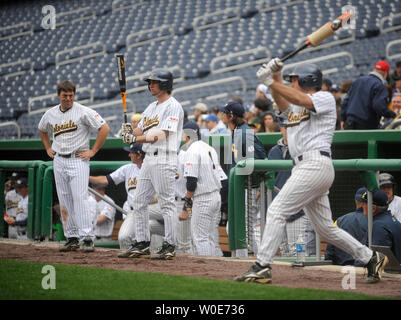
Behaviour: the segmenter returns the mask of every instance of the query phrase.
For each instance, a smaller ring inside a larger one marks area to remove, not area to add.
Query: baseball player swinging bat
[[[351,11],[348,11],[330,23],[327,23],[317,30],[311,34],[307,36],[307,41],[302,45],[279,60],[283,62],[294,56],[296,54],[311,45],[315,47],[323,41],[334,34],[334,32],[338,30],[344,23],[348,23],[351,21],[352,13]]]
[[[116,54],[118,73],[118,78],[120,89],[123,104],[124,114],[124,123],[128,123],[127,119],[126,98],[126,85],[125,68],[124,55],[122,54]]]

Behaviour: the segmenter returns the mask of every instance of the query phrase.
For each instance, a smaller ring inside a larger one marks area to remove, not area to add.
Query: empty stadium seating
[[[358,9],[354,29],[342,29],[317,48],[308,49],[287,61],[288,65],[307,60],[315,61],[335,84],[344,79],[354,79],[369,72],[377,60],[387,59],[392,67],[401,56],[401,44],[386,48],[390,42],[401,38],[401,0],[342,0],[338,1],[298,0],[151,0],[145,1],[113,0],[51,1],[57,13],[55,29],[45,29],[40,25],[45,16],[41,9],[48,4],[46,0],[34,1],[9,1],[0,5],[0,122],[14,121],[14,125],[0,127],[0,139],[23,138],[37,138],[37,123],[45,109],[57,103],[56,90],[57,82],[68,78],[76,83],[78,88],[87,88],[78,95],[80,100],[93,107],[119,99],[115,53],[125,54],[127,81],[127,98],[134,102],[128,112],[141,112],[153,100],[139,76],[156,67],[172,68],[174,75],[181,79],[175,83],[175,95],[189,112],[197,101],[206,102],[210,107],[215,104],[224,104],[230,96],[241,96],[247,105],[253,102],[255,89],[258,83],[255,73],[262,62],[276,56],[282,56],[292,50],[317,28],[340,15],[343,7],[350,4]],[[99,112],[112,124],[112,135],[118,131],[121,120],[121,107],[99,108]]]

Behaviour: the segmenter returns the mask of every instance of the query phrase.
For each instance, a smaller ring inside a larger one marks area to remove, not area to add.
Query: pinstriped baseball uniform
[[[258,262],[263,265],[273,263],[273,258],[276,253],[281,241],[287,218],[303,209],[312,223],[314,229],[320,236],[324,240],[347,252],[366,265],[372,256],[372,251],[343,230],[333,225],[332,216],[328,197],[328,193],[334,179],[334,168],[329,154],[336,121],[336,113],[335,100],[329,92],[319,91],[308,95],[312,100],[315,111],[293,105],[289,105],[287,135],[290,153],[295,163],[291,175],[279,193],[274,199],[267,212],[266,223],[260,248],[257,257]]]
[[[29,197],[28,194],[25,198],[21,197],[21,201],[19,201],[15,220],[17,222],[26,221],[28,218],[28,203]],[[27,239],[27,230],[26,226],[17,226],[17,239]]]
[[[133,209],[135,213],[136,225],[136,241],[150,241],[148,205],[153,198],[156,192],[158,195],[158,201],[164,218],[165,226],[165,233],[164,240],[171,244],[175,244],[173,221],[176,209],[175,204],[174,187],[177,168],[177,155],[181,140],[184,113],[181,104],[173,97],[171,97],[159,105],[157,101],[150,104],[142,114],[142,118],[138,126],[142,130],[145,135],[155,130],[165,130],[169,131],[168,137],[153,144],[147,143],[143,143],[143,150],[147,153],[142,165],[141,172],[138,180],[137,191],[134,196]]]
[[[184,177],[197,177],[197,186],[194,193],[191,223],[191,230],[193,241],[194,254],[212,256],[222,256],[222,252],[219,245],[218,230],[218,226],[220,218],[221,195],[220,197],[221,181],[227,178],[220,166],[216,150],[203,141],[192,142],[184,156]]]
[[[67,238],[93,238],[93,229],[87,201],[88,195],[87,191],[89,179],[89,160],[82,160],[75,157],[75,153],[80,151],[89,150],[90,135],[92,130],[97,130],[106,123],[97,112],[76,102],[74,102],[71,108],[63,112],[59,104],[45,112],[40,121],[38,127],[39,130],[45,132],[52,132],[53,139],[52,148],[56,153],[53,161],[54,169],[54,175],[58,197],[60,204],[60,208],[66,208],[68,213],[67,220],[63,222],[64,233]]]
[[[401,222],[401,197],[394,195],[393,199],[390,203],[389,205],[389,209],[394,216],[395,216],[397,220]]]
[[[192,239],[190,226],[191,224],[191,218],[186,219],[188,220],[181,221],[177,218],[182,211],[184,203],[183,199],[186,195],[186,180],[184,177],[184,158],[187,151],[181,150],[178,155],[177,178],[175,185],[176,207],[176,215],[174,221],[176,228],[175,235],[176,233],[176,253],[193,253],[192,244]]]
[[[14,189],[7,192],[5,197],[6,213],[6,214],[15,218],[16,218],[17,214],[17,210],[19,205],[19,203],[22,199],[22,196],[17,193],[15,189]],[[8,237],[13,239],[17,239],[18,234],[17,233],[17,226],[13,226],[9,225],[8,228]]]
[[[100,199],[96,204],[96,217],[94,223],[94,233],[96,237],[106,238],[110,238],[112,234],[114,225],[116,209],[104,200]],[[97,219],[99,215],[105,215],[108,219],[104,222],[100,224],[97,223]],[[111,202],[114,203],[114,202],[109,196],[105,195],[104,197]]]

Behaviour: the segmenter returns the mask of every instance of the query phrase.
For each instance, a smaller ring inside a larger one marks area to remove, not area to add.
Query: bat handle
[[[287,55],[282,58],[279,59],[283,62],[287,60],[295,55],[299,52],[303,50],[309,46],[310,44],[309,40],[307,41],[301,46],[297,49],[291,52]]]
[[[124,110],[124,122],[127,123],[128,123],[127,116],[127,114]]]

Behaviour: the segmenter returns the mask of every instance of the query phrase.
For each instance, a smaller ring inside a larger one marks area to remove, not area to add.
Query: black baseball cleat
[[[77,251],[79,248],[79,242],[78,238],[72,237],[74,238],[68,238],[66,243],[59,249],[60,252],[64,252]]]
[[[271,269],[270,265],[265,266],[261,266],[258,262],[252,265],[252,266],[247,272],[242,275],[236,277],[234,280],[240,282],[254,282],[258,283],[265,284],[271,283],[272,279]]]
[[[372,257],[366,266],[368,273],[367,277],[365,280],[366,283],[374,283],[379,282],[381,278],[381,274],[383,271],[388,262],[388,258],[383,253],[376,251],[374,251]]]
[[[168,243],[169,242],[164,241],[162,246],[160,250],[156,253],[151,255],[151,259],[164,260],[173,260],[175,257],[175,246]]]
[[[150,242],[148,241],[144,241],[140,242],[136,242],[127,250],[116,255],[120,258],[149,258],[150,256],[150,248],[149,250]]]
[[[82,251],[88,253],[93,252],[95,251],[94,244],[92,240],[93,239],[87,238],[89,239],[84,239],[82,243]]]

